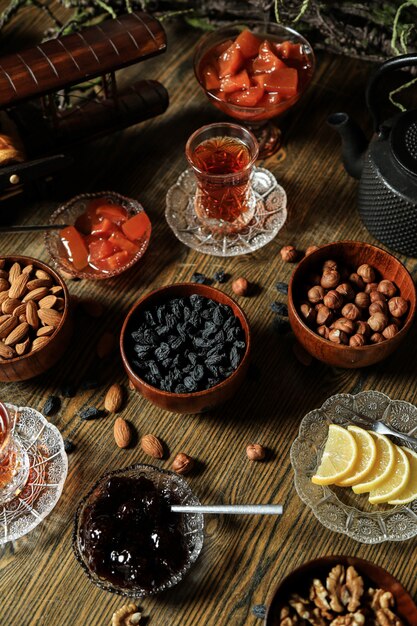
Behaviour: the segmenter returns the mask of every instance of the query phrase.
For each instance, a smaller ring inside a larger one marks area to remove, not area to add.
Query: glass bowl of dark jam
[[[73,548],[76,557],[91,581],[104,590],[130,597],[142,597],[156,594],[178,583],[198,557],[203,545],[203,514],[181,514],[171,512],[171,504],[199,505],[199,501],[193,494],[185,479],[175,473],[144,464],[136,465],[104,474],[81,501],[76,512],[73,539]]]

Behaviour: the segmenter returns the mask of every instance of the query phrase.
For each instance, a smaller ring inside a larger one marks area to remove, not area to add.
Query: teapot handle
[[[380,121],[379,100],[377,88],[382,78],[389,72],[409,66],[417,65],[417,53],[411,53],[398,56],[388,60],[381,64],[372,74],[367,86],[366,93],[366,103],[373,119],[375,133],[379,131]]]

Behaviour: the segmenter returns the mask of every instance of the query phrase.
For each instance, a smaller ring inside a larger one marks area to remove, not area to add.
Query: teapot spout
[[[327,120],[329,125],[335,129],[340,135],[342,142],[342,157],[343,163],[348,174],[356,179],[360,179],[363,167],[363,159],[368,143],[363,132],[357,124],[345,113],[339,112],[330,115]]]

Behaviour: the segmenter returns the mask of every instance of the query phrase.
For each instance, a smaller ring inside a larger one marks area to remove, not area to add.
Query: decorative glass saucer
[[[230,257],[250,253],[264,246],[274,238],[285,223],[287,216],[286,203],[287,199],[285,191],[278,183],[273,174],[267,169],[254,167],[251,183],[256,197],[256,207],[253,219],[240,231],[232,234],[223,234],[211,232],[197,217],[194,207],[194,198],[196,191],[196,181],[195,176],[191,169],[185,170],[167,193],[165,214],[168,224],[178,239],[189,247],[203,253],[223,257]]]
[[[377,505],[368,504],[367,494],[357,495],[349,488],[316,485],[311,482],[311,477],[315,474],[321,460],[322,452],[328,433],[328,427],[332,422],[347,427],[350,423],[366,428],[361,420],[353,417],[351,411],[382,422],[406,434],[417,437],[417,407],[405,401],[394,401],[384,394],[376,391],[366,391],[355,395],[341,394],[330,397],[320,408],[312,411],[305,416],[300,425],[299,434],[291,447],[291,461],[295,475],[294,481],[298,495],[312,510],[314,514],[324,526],[334,531],[342,533],[362,543],[375,544],[387,541],[402,541],[415,537],[417,533],[417,500],[403,506]],[[402,440],[390,436],[395,443],[412,448]],[[413,449],[417,452],[417,444]]]
[[[0,545],[17,539],[25,535],[36,527],[52,510],[60,498],[68,469],[68,463],[61,434],[55,426],[50,423],[35,409],[28,407],[19,407],[6,403],[11,416],[16,419],[14,428],[19,440],[29,457],[29,474],[27,482],[19,494],[0,507]]]

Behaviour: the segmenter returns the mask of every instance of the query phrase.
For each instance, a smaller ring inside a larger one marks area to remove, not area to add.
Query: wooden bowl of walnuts
[[[416,289],[411,276],[402,263],[392,255],[380,248],[363,242],[342,241],[325,245],[305,257],[296,268],[291,278],[288,295],[289,320],[297,340],[313,357],[335,367],[354,368],[369,366],[386,358],[397,348],[410,329],[416,311]]]
[[[287,626],[304,623],[299,614],[311,613],[311,623],[335,625],[365,626],[369,624],[401,624],[401,626],[411,626],[417,623],[417,607],[412,598],[400,583],[386,570],[368,561],[355,557],[343,555],[332,555],[323,557],[304,563],[284,578],[276,589],[269,604],[264,626]]]

